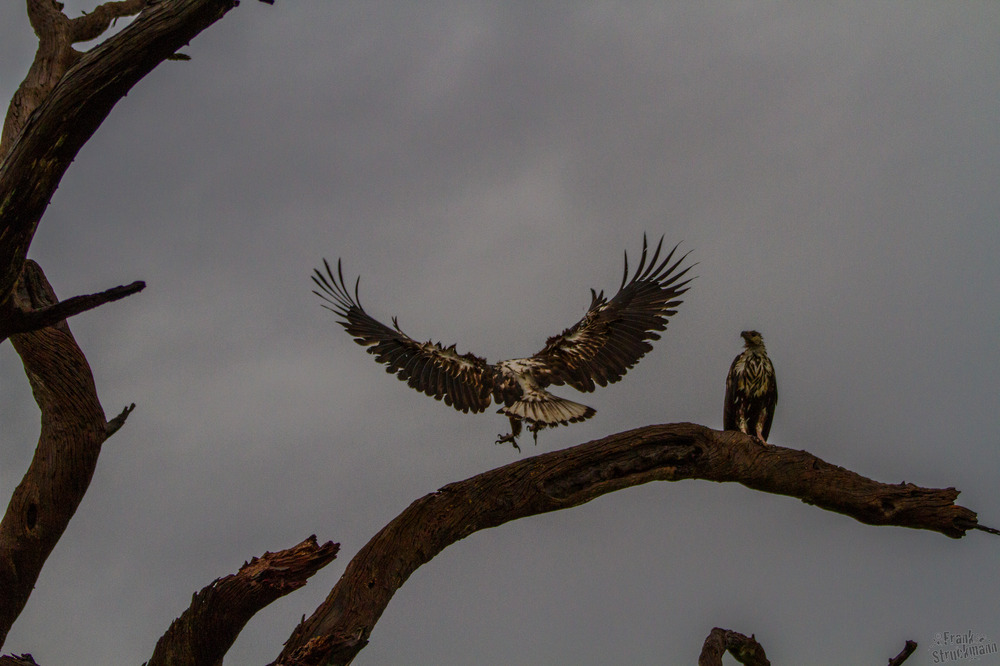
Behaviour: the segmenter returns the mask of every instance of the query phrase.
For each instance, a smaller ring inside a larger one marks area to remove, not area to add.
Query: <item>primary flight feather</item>
[[[482,413],[494,400],[510,421],[511,433],[499,436],[497,442],[516,444],[524,420],[535,437],[541,428],[584,421],[596,413],[593,408],[550,394],[546,387],[567,384],[585,393],[617,381],[653,347],[649,342],[660,338],[658,331],[665,330],[692,278],[681,280],[692,266],[679,269],[687,254],[672,262],[677,245],[661,260],[662,237],[650,259],[645,235],[640,262],[630,280],[627,253],[621,287],[611,300],[591,289],[591,305],[581,321],[547,340],[543,349],[529,358],[510,359],[493,364],[472,353],[458,354],[455,344],[445,347],[435,342],[418,342],[403,332],[394,316],[390,327],[371,317],[361,306],[358,291],[360,276],[356,281],[352,292],[345,282],[340,260],[335,273],[324,259],[325,273],[317,269],[312,277],[319,290],[313,292],[325,301],[324,307],[343,318],[339,322],[353,338],[409,386],[465,412]]]

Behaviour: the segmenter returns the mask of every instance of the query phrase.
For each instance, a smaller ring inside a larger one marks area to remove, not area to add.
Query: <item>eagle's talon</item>
[[[516,441],[516,436],[513,432],[506,435],[502,435],[498,434],[498,438],[495,443],[497,445],[507,443],[511,444],[519,453],[521,450]]]

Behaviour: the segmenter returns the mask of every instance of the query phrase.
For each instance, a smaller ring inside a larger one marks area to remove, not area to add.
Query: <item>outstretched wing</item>
[[[358,294],[359,277],[352,296],[345,283],[340,262],[336,277],[325,258],[326,275],[317,269],[312,278],[321,291],[312,291],[327,303],[323,306],[343,318],[339,323],[380,362],[388,366],[387,372],[394,373],[411,387],[448,404],[463,412],[482,412],[490,405],[494,381],[494,372],[484,359],[469,353],[459,355],[455,350],[455,345],[445,348],[438,343],[420,343],[407,336],[399,327],[394,316],[392,329],[369,316],[360,305]]]
[[[602,387],[617,381],[652,348],[650,341],[657,340],[680,303],[679,296],[686,291],[691,278],[680,281],[692,266],[677,270],[688,254],[670,263],[676,251],[677,245],[659,262],[663,239],[659,243],[647,265],[647,242],[644,235],[640,262],[632,279],[628,280],[628,261],[626,252],[623,280],[618,293],[609,301],[600,293],[591,290],[592,302],[586,314],[577,324],[558,335],[548,339],[544,348],[532,357],[542,362],[543,370],[534,375],[544,385],[565,383],[585,393],[595,390],[595,382]]]

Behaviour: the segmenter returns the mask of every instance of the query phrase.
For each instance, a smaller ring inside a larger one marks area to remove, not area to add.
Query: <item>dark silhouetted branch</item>
[[[26,653],[18,656],[10,655],[0,656],[0,666],[38,666],[37,662],[35,662],[31,654]]]
[[[740,663],[749,666],[771,666],[762,647],[755,639],[754,634],[748,637],[737,632],[716,627],[712,629],[709,635],[705,640],[698,662],[698,666],[722,666],[722,658],[727,651]]]
[[[28,19],[40,43],[32,65],[8,106],[0,139],[0,332],[7,333],[22,361],[41,414],[41,431],[32,463],[14,492],[0,524],[0,646],[24,606],[46,560],[66,528],[89,485],[103,442],[121,427],[133,406],[108,422],[100,404],[87,360],[75,341],[64,318],[142,289],[142,282],[59,303],[36,263],[26,261],[28,248],[42,216],[69,165],[120,99],[145,75],[238,4],[237,0],[121,0],[103,3],[89,14],[70,20],[57,0],[26,0]],[[84,53],[74,50],[72,43],[97,38],[118,18],[141,12],[126,28]]]
[[[922,488],[911,484],[882,484],[826,462],[806,452],[766,445],[741,433],[716,431],[696,424],[683,423],[646,427],[609,436],[604,439],[518,461],[443,488],[414,502],[367,543],[351,562],[323,604],[293,632],[275,665],[347,664],[366,644],[371,631],[395,592],[415,570],[450,545],[475,532],[521,518],[580,505],[606,493],[653,481],[676,481],[692,479],[739,483],[757,490],[796,497],[809,504],[848,515],[864,523],[927,529],[958,539],[976,522],[976,513],[954,503],[958,490]]]
[[[898,666],[906,661],[909,657],[916,649],[919,645],[914,641],[908,639],[905,643],[904,648],[899,654],[889,660],[888,666]]]
[[[119,430],[124,424],[127,418],[135,408],[135,404],[133,402],[115,417],[107,422],[106,429],[106,436],[109,438]]]
[[[70,48],[72,40],[86,31],[49,6],[56,6],[51,0],[29,0],[29,16],[39,38],[39,51],[26,79],[10,104],[0,144],[0,302],[4,301],[13,288],[39,221],[68,166],[121,98],[149,72],[234,7],[237,0],[160,0],[149,4],[127,27],[82,55]],[[60,76],[46,74],[50,69]]]
[[[336,557],[340,545],[329,542],[319,546],[314,535],[294,547],[274,553],[269,552],[243,565],[237,573],[218,579],[194,595],[190,606],[171,626],[157,644],[148,666],[168,666],[221,664],[224,656],[243,628],[253,615],[276,599],[304,586],[309,578]]]
[[[16,308],[11,298],[0,307],[0,342],[14,334],[38,330],[58,323],[72,316],[95,308],[101,305],[127,297],[144,289],[146,285],[140,280],[127,285],[115,287],[98,293],[73,297],[48,306],[42,306],[27,311]]]

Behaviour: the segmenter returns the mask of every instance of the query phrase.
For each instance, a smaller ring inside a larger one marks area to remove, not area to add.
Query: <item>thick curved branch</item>
[[[147,666],[168,666],[221,664],[224,656],[248,621],[260,610],[278,598],[304,586],[309,578],[336,557],[340,545],[329,542],[319,546],[314,535],[294,547],[274,553],[269,552],[244,564],[237,573],[218,579],[194,595],[190,606],[171,626],[158,642]]]
[[[35,454],[27,472],[13,494],[0,527],[0,646],[28,599],[44,563],[68,524],[88,487],[103,443],[121,423],[109,424],[99,401],[90,368],[65,322],[53,326],[11,336],[11,341],[22,361],[41,413],[41,430]],[[25,310],[56,305],[56,297],[37,264],[26,261],[23,276],[13,300],[18,307]]]
[[[806,452],[766,445],[738,432],[719,432],[696,424],[682,423],[636,429],[582,445],[529,458],[447,486],[414,502],[366,544],[352,561],[324,603],[294,631],[275,664],[302,666],[317,664],[347,664],[364,647],[372,629],[392,597],[414,571],[451,544],[475,532],[524,517],[580,505],[606,493],[653,481],[678,481],[684,479],[737,482],[757,490],[796,497],[805,502],[875,525],[892,525],[932,530],[958,539],[976,523],[976,513],[954,504],[958,490],[921,488],[911,484],[882,484],[825,462]]]
[[[39,74],[42,47],[51,40],[40,36],[39,52],[32,67],[36,79],[46,83],[31,95],[19,94],[9,110],[0,149],[0,303],[5,300],[13,288],[38,223],[68,166],[121,98],[150,71],[235,6],[237,0],[160,0],[147,6],[129,26],[78,58],[69,54],[65,46],[54,47],[44,66],[63,66],[73,63],[48,91],[52,77]],[[55,40],[60,44],[72,39],[69,21],[55,17],[51,22],[62,36]],[[26,118],[22,126],[11,119]],[[41,5],[52,0],[32,0]]]
[[[740,663],[749,666],[771,666],[762,647],[752,635],[748,637],[737,632],[716,627],[712,629],[709,635],[705,640],[698,662],[698,666],[722,666],[722,658],[727,651]]]

